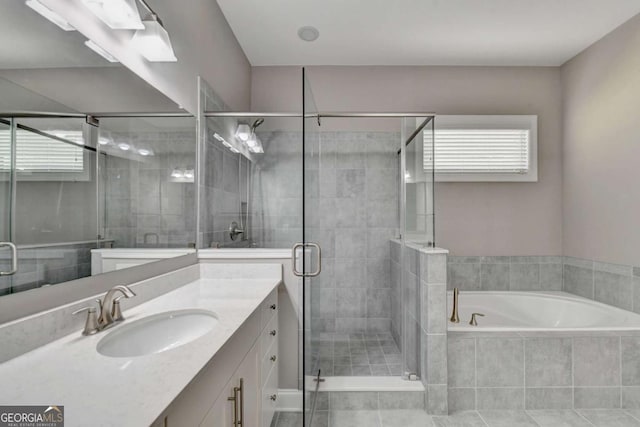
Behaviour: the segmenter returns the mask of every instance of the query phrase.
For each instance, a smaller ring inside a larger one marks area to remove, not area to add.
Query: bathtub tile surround
[[[637,357],[640,346],[640,335],[633,332],[594,332],[573,336],[569,333],[518,333],[505,336],[499,334],[450,332],[448,339],[448,390],[450,410],[485,410],[609,408],[640,409],[640,362]]]
[[[640,268],[631,266],[606,263],[591,260],[569,257],[564,257],[564,290],[568,292],[624,309],[640,313]]]
[[[559,256],[448,256],[448,289],[458,288],[462,290],[516,290],[520,291],[531,290],[562,291],[563,273],[563,258]]]
[[[403,247],[399,240],[390,241],[392,261],[392,288],[391,299],[392,333],[402,348],[403,342],[408,372],[417,374],[426,388],[426,411],[431,414],[444,414],[448,413],[447,402],[447,331],[446,312],[447,250],[427,248],[409,243]],[[404,259],[404,265],[400,265],[400,259]],[[402,330],[402,325],[406,325],[406,330]]]

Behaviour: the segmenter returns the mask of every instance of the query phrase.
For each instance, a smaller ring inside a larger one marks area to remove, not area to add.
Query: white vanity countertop
[[[170,404],[281,281],[277,275],[261,275],[259,279],[200,279],[131,309],[124,308],[125,321],[120,325],[89,337],[82,336],[79,331],[4,363],[0,364],[0,405],[64,405],[66,426],[149,426]],[[188,308],[195,308],[213,311],[220,318],[217,327],[200,338],[181,346],[161,353],[131,358],[111,358],[99,354],[96,349],[97,343],[111,331],[135,320],[152,314]]]

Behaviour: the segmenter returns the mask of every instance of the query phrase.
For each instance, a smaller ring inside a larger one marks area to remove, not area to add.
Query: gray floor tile
[[[480,416],[489,427],[537,427],[537,423],[525,411],[515,410],[485,410],[481,411],[478,411]]]
[[[280,412],[278,418],[277,423],[277,427],[297,427],[302,426],[303,421],[303,417],[302,412]]]
[[[328,427],[329,425],[329,412],[327,411],[316,411],[314,415],[312,420],[311,427]],[[299,427],[303,427],[301,423]]]
[[[331,411],[329,414],[329,427],[381,427],[379,411],[375,410],[369,411]]]
[[[433,427],[433,422],[430,416],[423,410],[382,410],[380,413],[380,418],[382,423],[382,427]]]
[[[630,415],[621,410],[593,409],[582,409],[577,411],[596,427],[636,427],[640,426],[640,421],[637,420]]]
[[[537,422],[539,426],[544,427],[592,427],[592,424],[579,414],[572,410],[528,410],[527,413]]]
[[[633,417],[638,420],[640,420],[640,409],[624,409],[625,412],[629,414]]]
[[[464,412],[459,412],[445,416],[433,416],[432,418],[433,422],[436,427],[486,427],[485,423],[476,411],[466,411]]]

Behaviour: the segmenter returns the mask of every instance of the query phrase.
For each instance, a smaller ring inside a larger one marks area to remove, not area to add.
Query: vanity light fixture
[[[149,14],[144,20],[144,28],[136,31],[131,41],[135,49],[150,62],[176,62],[177,60],[168,33],[164,27],[162,22],[158,16],[144,0],[139,0],[142,5],[148,10]]]
[[[112,29],[132,29],[141,30],[145,28],[140,17],[136,3],[136,0],[82,0],[86,7],[97,17]]]
[[[240,123],[237,127],[235,135],[236,137],[237,138],[244,142],[248,141],[251,135],[251,129],[249,125],[244,123]]]
[[[239,150],[238,151],[235,147],[231,146],[230,145],[229,149],[232,153],[236,154],[240,153]]]
[[[183,171],[183,170],[176,168],[172,170],[171,177],[174,178],[183,178],[185,175]]]
[[[101,137],[98,138],[98,142],[99,144],[105,146],[103,145],[108,145],[112,142],[111,141],[109,138],[101,136]]]
[[[147,156],[152,155],[152,151],[148,149],[142,148],[141,148],[137,150],[139,155],[143,156]]]
[[[117,144],[118,148],[124,151],[127,151],[131,149],[131,145],[127,143],[122,142]]]
[[[65,31],[73,31],[76,29],[58,14],[44,5],[38,0],[26,0],[25,4],[32,9],[48,20],[56,25]]]
[[[225,139],[218,134],[219,133],[214,133],[213,136],[215,139],[221,142],[225,141],[223,140]]]
[[[192,169],[187,169],[186,171],[185,169],[183,176],[187,179],[193,179],[194,177],[194,170]]]
[[[120,62],[108,52],[100,46],[91,40],[87,40],[86,42],[85,40],[85,45],[111,63],[115,63]]]

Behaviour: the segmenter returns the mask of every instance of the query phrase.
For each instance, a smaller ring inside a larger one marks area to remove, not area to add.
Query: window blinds
[[[76,145],[62,142],[52,138],[17,128],[16,169],[22,172],[84,172],[84,164],[83,147]],[[10,130],[0,130],[0,170],[6,171],[10,170],[11,162],[11,135]],[[82,141],[82,131],[65,131],[65,138],[75,141]]]
[[[435,129],[435,139],[432,139],[431,131],[424,131],[424,170],[430,170],[432,162],[431,156],[435,155],[435,172],[440,173],[525,173],[529,172],[530,129]],[[432,140],[434,141],[435,149],[431,147]]]

